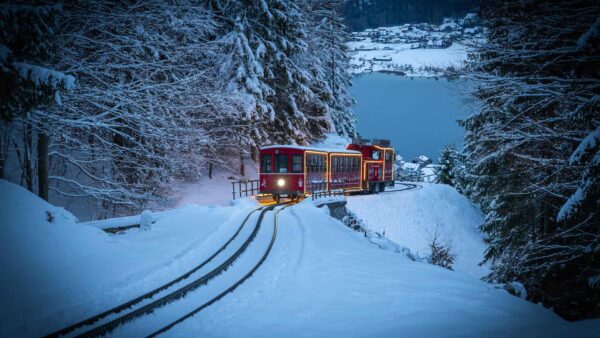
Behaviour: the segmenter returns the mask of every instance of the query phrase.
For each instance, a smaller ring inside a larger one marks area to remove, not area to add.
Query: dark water
[[[358,122],[358,131],[363,138],[377,138],[390,139],[398,154],[402,155],[405,160],[410,160],[419,155],[423,154],[437,162],[439,152],[446,144],[453,143],[460,148],[465,131],[457,125],[457,120],[467,115],[468,107],[464,104],[461,91],[464,91],[464,83],[460,81],[450,81],[443,79],[436,80],[432,78],[411,78],[375,72],[359,75],[354,78],[351,91],[358,102],[354,107]]]

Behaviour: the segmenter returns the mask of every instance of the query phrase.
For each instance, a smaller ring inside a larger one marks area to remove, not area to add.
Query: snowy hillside
[[[404,44],[400,43],[396,44],[386,45],[387,49],[380,44],[372,42],[368,38],[364,41],[356,42],[350,42],[349,47],[355,50],[360,47],[372,50],[359,50],[351,54],[352,58],[351,63],[352,67],[352,72],[356,74],[373,71],[394,71],[409,76],[441,76],[449,68],[460,69],[463,63],[467,58],[467,50],[464,45],[456,43],[449,47],[444,49],[411,49],[410,44]]]
[[[267,260],[254,275],[232,293],[167,332],[166,336],[185,337],[209,336],[218,337],[278,337],[292,333],[299,337],[351,336],[356,337],[395,337],[401,332],[411,337],[526,336],[543,333],[555,338],[575,331],[580,337],[592,337],[598,327],[598,321],[570,324],[542,307],[529,303],[465,274],[410,260],[402,254],[383,250],[328,215],[326,208],[317,208],[308,200],[280,212],[278,237]],[[134,229],[120,235],[108,235],[99,230],[75,223],[71,215],[42,201],[22,188],[0,180],[2,224],[0,254],[3,273],[0,277],[1,323],[0,336],[40,336],[121,302],[178,275],[209,255],[227,238],[254,204],[246,199],[231,207],[207,207],[189,206],[170,213],[146,231]],[[116,336],[141,335],[133,331],[115,331]],[[155,317],[147,316],[138,321],[143,326]],[[273,228],[273,218],[269,216],[264,229]],[[191,294],[184,299],[193,303],[198,295]],[[213,284],[231,282],[225,278],[215,280]],[[168,305],[160,311],[167,312],[177,309]],[[249,252],[242,260],[254,259]],[[208,288],[218,287],[209,283]]]
[[[247,212],[254,204],[248,200],[233,207],[199,206],[189,206],[179,209],[168,217],[152,225],[151,231],[130,230],[127,234],[114,236],[92,227],[76,224],[73,216],[63,209],[52,206],[21,187],[0,179],[0,265],[3,271],[0,275],[0,337],[39,336],[71,323],[82,316],[91,315],[139,294],[140,290],[148,290],[186,271],[199,260],[213,253],[235,230]]]
[[[351,65],[353,73],[360,73],[376,71],[385,71],[408,76],[435,76],[452,75],[461,69],[468,53],[467,46],[484,39],[485,34],[476,15],[471,13],[464,18],[458,19],[446,18],[441,25],[437,25],[424,23],[416,24],[407,23],[402,25],[369,29],[359,32],[353,32],[351,40],[347,44],[352,56]]]
[[[580,337],[593,337],[600,326],[598,321],[573,324],[566,322],[550,311],[508,294],[472,277],[424,263],[413,262],[400,254],[382,250],[328,215],[325,208],[317,210],[308,200],[281,213],[278,239],[264,266],[250,279],[232,294],[169,331],[168,337],[195,337],[199,336],[222,337],[376,337],[527,337],[543,335],[547,337],[562,337],[568,333],[576,333]]]
[[[483,235],[479,232],[478,227],[483,221],[483,215],[467,198],[461,195],[451,186],[426,183],[417,183],[423,188],[395,193],[388,193],[376,195],[355,196],[348,199],[348,208],[364,220],[365,226],[374,231],[381,233],[385,232],[386,237],[402,246],[409,248],[413,253],[423,257],[431,254],[429,246],[437,228],[438,238],[445,244],[449,244],[456,257],[454,269],[478,278],[488,273],[488,267],[478,265],[482,260],[486,246],[483,240]]]

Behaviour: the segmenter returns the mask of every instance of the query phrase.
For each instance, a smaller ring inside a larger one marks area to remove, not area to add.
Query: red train
[[[342,189],[346,192],[369,192],[374,193],[383,191],[386,185],[394,185],[393,163],[394,157],[394,149],[390,147],[390,142],[386,140],[368,140],[360,139],[354,141],[344,149],[336,150],[322,149],[298,146],[280,145],[267,146],[260,149],[259,190],[260,194],[272,194],[275,200],[279,200],[282,195],[286,195],[292,199],[307,195],[316,190],[338,190]]]

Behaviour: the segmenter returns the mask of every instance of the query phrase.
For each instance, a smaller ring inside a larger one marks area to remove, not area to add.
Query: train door
[[[380,164],[369,164],[368,167],[368,181],[379,181],[380,179],[381,168]]]

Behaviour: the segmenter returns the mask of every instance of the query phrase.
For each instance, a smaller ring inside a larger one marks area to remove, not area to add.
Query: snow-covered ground
[[[256,206],[249,198],[229,207],[207,206],[185,206],[154,224],[149,231],[133,229],[122,235],[110,235],[96,228],[76,223],[74,217],[64,209],[55,207],[38,198],[19,186],[0,179],[0,265],[2,269],[0,276],[0,337],[33,336],[43,335],[139,295],[141,290],[150,290],[185,272],[213,253],[232,235],[248,212]],[[50,223],[47,217],[54,218]]]
[[[464,45],[457,43],[452,44],[450,47],[442,49],[411,49],[411,44],[383,44],[371,42],[368,37],[365,41],[353,42],[348,43],[350,50],[354,50],[362,45],[365,49],[376,48],[376,50],[366,51],[356,51],[351,53],[351,71],[354,73],[362,73],[370,71],[388,71],[401,66],[410,66],[410,69],[403,72],[408,76],[439,76],[443,74],[433,70],[433,68],[444,70],[451,66],[457,69],[462,68],[462,64],[467,58],[467,49]],[[372,59],[392,59],[389,61],[375,61]],[[384,50],[384,46],[388,48]]]
[[[560,337],[568,334],[579,337],[594,337],[600,327],[600,320],[569,324],[547,309],[525,301],[463,272],[462,266],[471,267],[461,250],[456,272],[425,263],[412,261],[402,253],[383,250],[360,233],[353,231],[329,216],[326,207],[316,208],[309,200],[281,211],[278,237],[270,255],[253,276],[232,293],[166,333],[170,337],[278,337],[286,335],[297,337],[396,337],[400,335],[411,337],[529,337],[533,336]],[[169,213],[146,231],[135,229],[119,235],[109,235],[95,228],[77,223],[69,213],[47,204],[20,187],[0,179],[0,263],[3,269],[0,279],[0,336],[40,336],[110,307],[163,283],[187,270],[210,255],[234,232],[248,212],[257,205],[251,199],[242,199],[232,206],[187,206]],[[402,202],[392,219],[403,220],[399,213],[431,210],[436,215],[450,215],[444,229],[452,232],[454,247],[477,254],[475,242],[481,239],[472,229],[479,214],[470,205],[450,200],[460,198],[449,188],[425,185],[422,190],[349,198],[349,205],[377,230],[378,219],[358,209],[355,202],[360,200],[382,214],[394,211],[373,202],[379,201]],[[256,260],[266,244],[263,235],[224,277],[213,280],[199,290],[224,288],[219,284],[232,282],[228,276]],[[142,328],[160,313],[174,313],[181,310],[178,302],[138,321]],[[415,240],[402,244],[417,251],[423,237],[413,226]],[[264,230],[273,226],[272,212],[265,217]],[[114,331],[115,336],[136,336],[136,331]],[[192,292],[182,301],[193,304],[198,301]],[[417,220],[425,225],[425,214],[403,219]],[[415,198],[428,191],[434,196],[425,200]],[[393,229],[388,227],[385,234],[390,237]],[[436,198],[440,206],[430,207]],[[455,241],[469,243],[457,247]],[[453,217],[467,218],[463,223]]]
[[[417,183],[422,188],[400,192],[374,195],[354,196],[348,199],[348,209],[356,213],[359,218],[363,219],[366,227],[374,231],[381,233],[385,232],[386,237],[400,245],[408,248],[415,254],[423,257],[431,254],[429,245],[437,230],[438,238],[443,244],[449,244],[456,257],[454,269],[478,278],[486,274],[489,270],[488,265],[480,266],[486,246],[483,240],[483,234],[478,230],[478,226],[483,222],[483,215],[479,209],[472,205],[470,201],[448,185],[425,183]],[[402,184],[398,184],[396,188],[401,188]]]
[[[168,332],[169,337],[280,337],[284,336],[303,337],[528,337],[536,336],[561,337],[570,334],[580,337],[594,337],[600,327],[599,320],[573,324],[566,322],[547,309],[520,299],[470,276],[424,263],[413,262],[401,254],[382,250],[328,215],[326,208],[316,208],[308,201],[280,212],[279,235],[272,252],[263,266],[247,281],[233,293]]]

